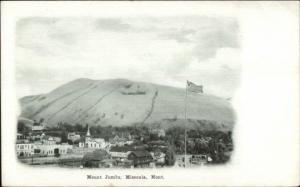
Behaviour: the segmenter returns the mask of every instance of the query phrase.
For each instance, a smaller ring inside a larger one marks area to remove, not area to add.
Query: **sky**
[[[172,17],[106,17],[92,18],[66,17],[62,18],[36,17],[23,18],[17,21],[16,30],[16,81],[18,97],[47,93],[61,85],[78,78],[88,78],[97,80],[119,78],[129,79],[135,81],[141,81],[184,88],[187,80],[204,86],[204,92],[222,97],[232,97],[239,84],[239,79],[241,68],[241,51],[239,41],[239,27],[236,19],[223,17],[188,16]]]

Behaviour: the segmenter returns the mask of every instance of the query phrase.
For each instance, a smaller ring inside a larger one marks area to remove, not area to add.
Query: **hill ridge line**
[[[52,100],[53,101],[49,101],[47,104],[41,106],[31,117],[33,117],[37,115],[47,108],[54,103],[76,92],[78,92],[76,91],[83,89],[81,88],[77,89],[76,89],[69,92],[57,98]]]

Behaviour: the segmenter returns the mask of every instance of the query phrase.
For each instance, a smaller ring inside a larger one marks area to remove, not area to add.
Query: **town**
[[[203,165],[210,165],[224,163],[228,161],[233,150],[232,135],[232,131],[207,131],[192,129],[185,130],[183,127],[173,127],[166,129],[155,127],[135,124],[131,126],[122,127],[102,126],[91,126],[88,124],[83,125],[79,124],[73,125],[67,123],[59,122],[55,127],[47,125],[44,119],[34,120],[33,124],[29,125],[22,121],[18,121],[16,148],[17,157],[20,162],[32,165],[53,165],[63,167],[94,168],[149,168],[172,167],[195,167]]]

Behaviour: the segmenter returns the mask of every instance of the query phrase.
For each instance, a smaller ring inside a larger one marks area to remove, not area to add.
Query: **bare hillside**
[[[184,122],[184,106],[185,90],[180,88],[171,87],[141,82],[135,82],[123,79],[101,80],[78,79],[61,86],[47,94],[25,97],[20,100],[22,112],[20,117],[32,119],[30,120],[44,118],[48,125],[55,125],[59,122],[67,122],[71,124],[76,124],[105,125],[121,126],[135,124],[159,124],[166,126],[173,124],[179,125]],[[210,95],[202,94],[189,93],[188,96],[187,112],[188,124],[196,124],[200,121],[211,121],[223,128],[231,129],[234,123],[234,114],[230,104],[227,100]]]

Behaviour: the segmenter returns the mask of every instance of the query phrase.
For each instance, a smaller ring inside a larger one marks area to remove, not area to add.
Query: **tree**
[[[17,125],[17,131],[19,132],[23,132],[24,127],[25,129],[25,124],[23,122],[19,121]]]
[[[170,166],[174,165],[175,161],[175,154],[174,149],[171,145],[166,151],[166,154],[165,159],[166,165]]]
[[[30,127],[27,126],[24,122],[20,121],[18,121],[17,128],[17,132],[25,134],[29,132],[31,130]]]
[[[75,131],[79,132],[83,132],[83,128],[81,124],[77,123],[76,123],[75,127]]]
[[[61,142],[64,143],[68,142],[68,137],[66,136],[68,136],[66,131],[64,128],[61,134]]]
[[[159,138],[157,134],[151,133],[150,136],[150,141],[154,141],[159,140]]]
[[[39,121],[40,124],[44,122],[44,118],[40,118],[40,123]]]

